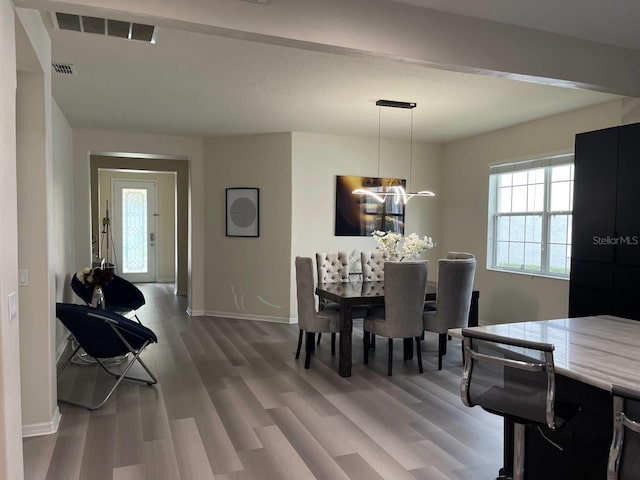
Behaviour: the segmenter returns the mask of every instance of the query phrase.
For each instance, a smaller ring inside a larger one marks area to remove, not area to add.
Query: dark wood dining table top
[[[384,281],[364,281],[352,280],[347,282],[321,283],[316,287],[316,293],[323,298],[341,303],[346,301],[350,303],[363,305],[370,304],[384,304]],[[437,284],[433,281],[427,281],[426,299],[432,296],[435,298]]]

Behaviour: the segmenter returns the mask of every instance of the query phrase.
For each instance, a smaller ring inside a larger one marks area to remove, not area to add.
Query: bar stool
[[[613,436],[609,454],[607,473],[607,480],[628,480],[640,478],[640,391],[614,385],[612,389],[613,401]]]
[[[579,407],[555,401],[555,373],[553,353],[555,345],[510,338],[471,329],[462,329],[465,360],[461,389],[462,400],[465,405],[471,407],[479,405],[488,412],[501,416],[514,423],[514,439],[513,480],[520,480],[524,479],[525,447],[525,426],[547,427],[556,431]]]

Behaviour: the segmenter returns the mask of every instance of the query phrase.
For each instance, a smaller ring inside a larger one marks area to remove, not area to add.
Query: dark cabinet
[[[640,215],[637,210],[640,205],[640,123],[579,134],[576,136],[575,155],[575,176],[569,310],[570,317],[600,314],[612,314],[640,320],[640,233]]]

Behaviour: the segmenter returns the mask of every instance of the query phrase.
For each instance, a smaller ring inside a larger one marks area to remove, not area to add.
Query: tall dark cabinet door
[[[640,124],[633,124],[620,127],[618,163],[618,183],[616,217],[617,242],[616,263],[624,265],[635,265],[640,266]]]
[[[618,137],[618,128],[613,128],[576,135],[575,158],[575,169],[572,250],[572,259],[611,263],[614,258],[614,245],[607,243],[607,238],[612,239],[615,235],[617,177]]]
[[[612,313],[614,303],[613,286],[614,276],[613,265],[615,248],[612,241],[615,235],[618,141],[618,128],[612,128],[577,135],[575,149],[575,170],[572,245],[572,258],[570,282],[569,316],[579,316]]]

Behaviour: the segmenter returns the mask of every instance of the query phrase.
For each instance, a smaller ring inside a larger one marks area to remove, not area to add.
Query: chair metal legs
[[[388,371],[387,375],[392,377],[392,370],[393,350],[393,339],[389,337],[388,342]]]
[[[103,400],[95,405],[87,404],[58,397],[59,401],[91,410],[97,410],[106,404],[121,382],[125,379],[131,380],[152,385],[157,383],[157,379],[140,357],[140,355],[150,342],[146,342],[136,351],[132,351],[133,355],[131,359],[124,369],[122,373],[119,374],[112,371],[105,365],[103,360],[98,358],[95,359],[102,369],[112,376],[117,379],[116,381]],[[126,375],[136,361],[142,366],[149,376],[150,380]],[[57,377],[59,377],[71,361],[71,360],[80,348],[79,345],[67,361],[57,373]]]
[[[514,441],[513,480],[524,480],[525,440],[525,425],[518,423],[514,423]]]
[[[331,332],[331,355],[334,356],[335,356],[335,352],[336,334],[334,331],[332,334]]]

